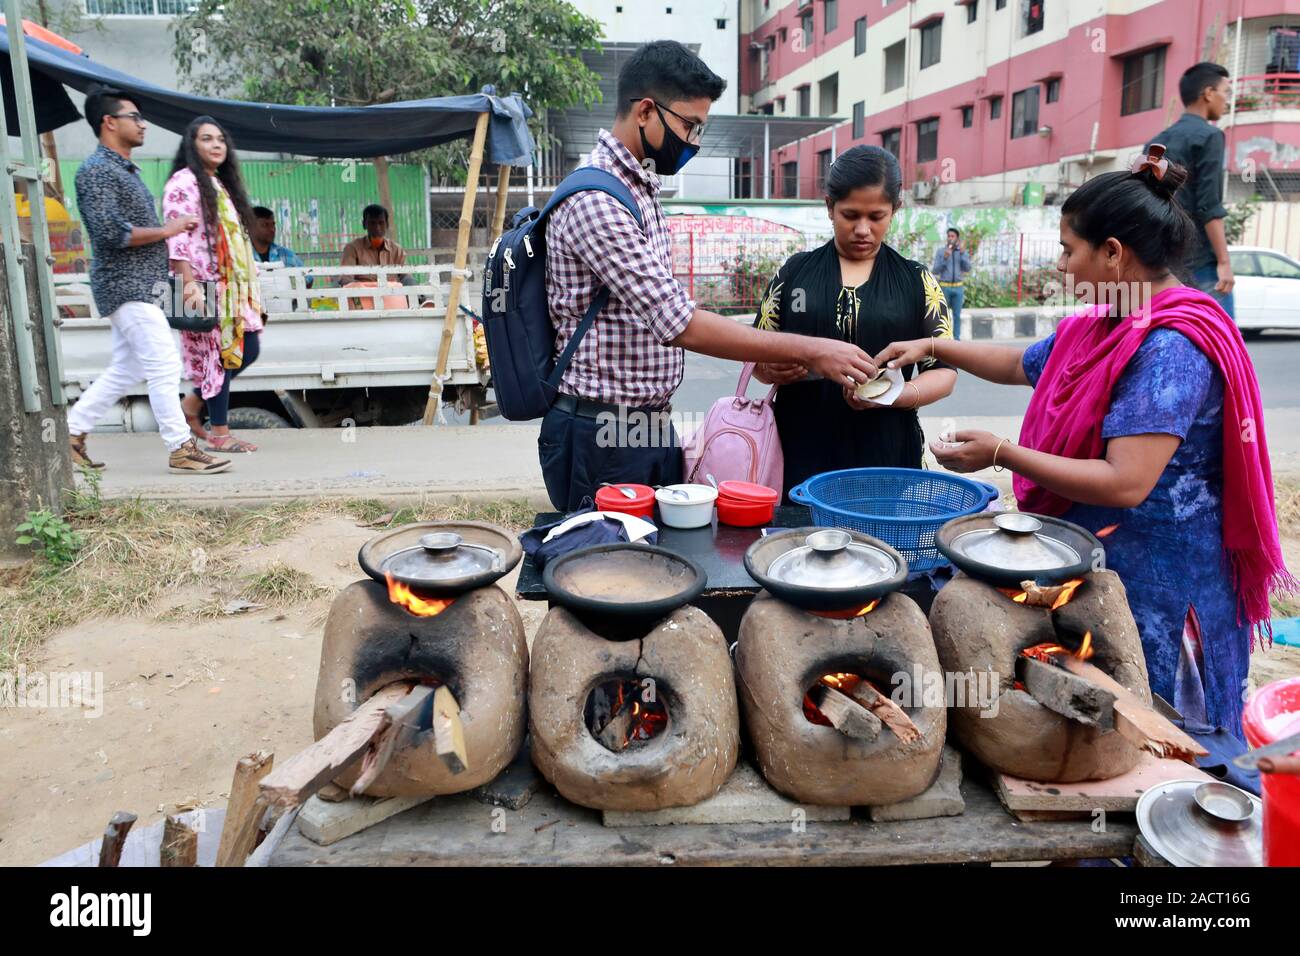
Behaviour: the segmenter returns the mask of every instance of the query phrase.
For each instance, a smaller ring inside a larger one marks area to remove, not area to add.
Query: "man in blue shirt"
[[[1219,64],[1204,62],[1190,67],[1180,79],[1179,89],[1186,111],[1173,125],[1162,132],[1152,141],[1166,146],[1165,158],[1188,169],[1188,182],[1173,196],[1197,225],[1199,237],[1190,247],[1184,263],[1191,284],[1214,297],[1230,317],[1234,316],[1233,288],[1235,281],[1230,262],[1224,224],[1227,211],[1223,202],[1225,136],[1214,124],[1227,112],[1231,83],[1228,70]]]
[[[263,206],[254,206],[252,210],[254,217],[254,221],[250,236],[256,260],[262,262],[282,262],[289,267],[300,267],[304,265],[300,258],[292,250],[275,242],[277,226],[275,216],[272,210]],[[312,284],[312,277],[306,276],[306,284],[309,289]]]
[[[961,312],[964,301],[964,277],[972,268],[969,254],[961,246],[960,231],[955,227],[947,229],[947,243],[935,253],[932,271],[939,282],[952,315],[952,334],[954,339],[960,338],[960,324]]]

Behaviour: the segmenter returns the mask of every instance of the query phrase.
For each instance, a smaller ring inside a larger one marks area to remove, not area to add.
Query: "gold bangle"
[[[922,406],[922,397],[918,387],[914,382],[910,381],[905,383],[912,388],[916,396],[915,404],[910,408],[917,409]]]
[[[1001,472],[1006,469],[997,465],[997,457],[1003,444],[1007,443],[1010,439],[1003,438],[995,449],[992,461],[992,467],[995,472]]]

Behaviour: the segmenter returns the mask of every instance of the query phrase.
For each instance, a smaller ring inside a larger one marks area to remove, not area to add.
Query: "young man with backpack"
[[[672,396],[683,378],[685,350],[738,361],[794,363],[824,377],[847,384],[867,381],[877,373],[870,357],[850,342],[758,330],[697,307],[672,274],[670,234],[659,198],[660,176],[676,174],[696,152],[711,104],[719,98],[727,85],[696,56],[676,41],[656,41],[640,47],[619,70],[616,120],[611,130],[601,130],[586,167],[572,175],[585,182],[573,194],[562,186],[545,211],[545,293],[555,339],[548,360],[556,366],[555,394],[540,428],[539,456],[549,496],[556,508],[570,512],[606,481],[667,485],[682,480],[682,451],[676,442],[609,442],[609,417],[660,421],[670,411]],[[624,437],[657,433],[656,428],[617,428]],[[495,353],[492,359],[495,381],[500,371]],[[493,326],[488,322],[489,349],[493,344]],[[532,241],[522,255],[532,256]]]

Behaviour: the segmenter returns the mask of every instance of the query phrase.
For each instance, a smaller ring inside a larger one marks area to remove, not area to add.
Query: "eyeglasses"
[[[145,119],[141,113],[137,112],[125,112],[127,113],[109,114],[112,118],[126,118],[131,120],[138,124],[145,122]]]
[[[656,108],[666,111],[681,120],[687,127],[686,141],[693,145],[698,145],[706,126],[706,122],[696,122],[674,111],[670,108],[654,100]],[[639,102],[641,98],[630,98],[630,102]],[[661,114],[660,119],[664,121]]]

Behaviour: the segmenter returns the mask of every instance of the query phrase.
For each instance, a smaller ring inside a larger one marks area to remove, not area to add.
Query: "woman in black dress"
[[[844,339],[875,355],[898,338],[952,338],[950,311],[937,281],[923,264],[903,257],[883,241],[893,216],[900,205],[901,173],[895,156],[877,146],[855,146],[844,153],[832,164],[826,183],[826,206],[835,237],[820,248],[791,256],[768,286],[756,320],[759,328]],[[754,376],[764,383],[780,385],[774,409],[785,460],[784,485],[787,492],[813,475],[839,469],[863,467],[923,467],[924,439],[916,409],[950,395],[957,372],[932,358],[902,369],[907,385],[890,407],[858,399],[850,388],[823,379],[807,380],[808,370],[799,365],[759,364]]]

